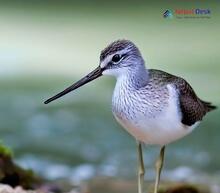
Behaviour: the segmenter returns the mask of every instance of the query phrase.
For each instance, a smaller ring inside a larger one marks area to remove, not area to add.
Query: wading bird
[[[47,100],[45,104],[49,103],[54,100],[103,75],[108,75],[115,76],[117,80],[112,99],[112,109],[115,119],[137,140],[138,158],[139,162],[138,167],[138,193],[143,193],[144,167],[144,163],[142,153],[142,143],[146,144],[157,145],[161,146],[160,154],[156,162],[156,177],[154,189],[154,193],[158,192],[159,181],[164,159],[165,147],[166,145],[187,135],[198,125],[206,113],[216,108],[215,106],[198,98],[192,88],[184,79],[159,70],[151,69],[146,68],[144,60],[139,50],[135,44],[128,40],[118,40],[107,46],[101,53],[99,66],[93,71],[86,76],[63,91]]]

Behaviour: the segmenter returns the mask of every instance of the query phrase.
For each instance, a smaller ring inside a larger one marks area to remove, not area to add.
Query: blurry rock
[[[7,184],[13,187],[20,186],[21,186],[24,188],[30,189],[36,187],[36,185],[39,185],[41,181],[31,170],[26,170],[20,167],[13,162],[13,157],[11,151],[7,148],[0,144],[0,183],[5,184]]]
[[[41,188],[34,190],[26,190],[21,187],[22,186],[18,186],[14,188],[11,187],[11,186],[4,184],[0,184],[0,193],[57,193],[57,192],[57,190],[54,191],[42,188]],[[68,191],[68,193],[80,193],[82,192],[78,189],[74,188],[72,190]],[[61,192],[65,192],[67,193],[66,191],[58,191],[58,192],[63,193]],[[88,191],[83,191],[83,193],[85,193]]]
[[[196,188],[192,186],[186,185],[183,185],[179,186],[170,188],[165,191],[159,192],[162,193],[200,193],[200,191]]]
[[[11,186],[0,184],[0,193],[12,193],[13,192],[13,188],[9,187]]]
[[[41,192],[34,191],[29,190],[31,191],[28,191],[25,190],[21,187],[17,187],[14,189],[8,185],[2,184],[0,184],[0,193],[40,193]],[[44,193],[42,191],[41,193]]]

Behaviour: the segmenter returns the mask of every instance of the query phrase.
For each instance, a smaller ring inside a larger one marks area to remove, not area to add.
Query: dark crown
[[[116,41],[115,41],[108,45],[105,49],[101,51],[100,60],[101,61],[103,61],[105,57],[112,54],[116,52],[124,49],[128,47],[134,47],[132,48],[137,49],[133,42],[132,42],[128,40],[118,40]]]

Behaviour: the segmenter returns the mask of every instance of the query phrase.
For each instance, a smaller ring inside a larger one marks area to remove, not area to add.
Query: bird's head
[[[113,42],[109,45],[103,50],[101,51],[100,58],[100,64],[99,66],[102,70],[102,74],[105,75],[112,75],[117,77],[129,71],[135,70],[139,65],[143,65],[144,63],[139,50],[135,45],[134,43],[128,40],[118,40]]]

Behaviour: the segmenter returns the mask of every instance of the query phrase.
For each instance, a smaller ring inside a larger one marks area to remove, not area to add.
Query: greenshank
[[[156,177],[154,189],[154,193],[158,192],[159,181],[164,159],[165,147],[166,145],[187,135],[199,124],[206,113],[216,108],[215,106],[198,98],[194,91],[187,81],[180,77],[175,76],[160,70],[150,69],[146,68],[144,60],[139,50],[135,44],[128,40],[119,40],[110,44],[101,52],[99,65],[96,69],[74,84],[58,94],[45,101],[45,105],[56,99],[103,75],[110,75],[116,77],[117,80],[112,99],[112,108],[113,114],[116,119],[122,126],[129,133],[137,140],[138,158],[138,193],[143,193],[143,183],[145,170],[142,152],[142,144],[158,145],[161,147],[160,154],[156,162]]]

